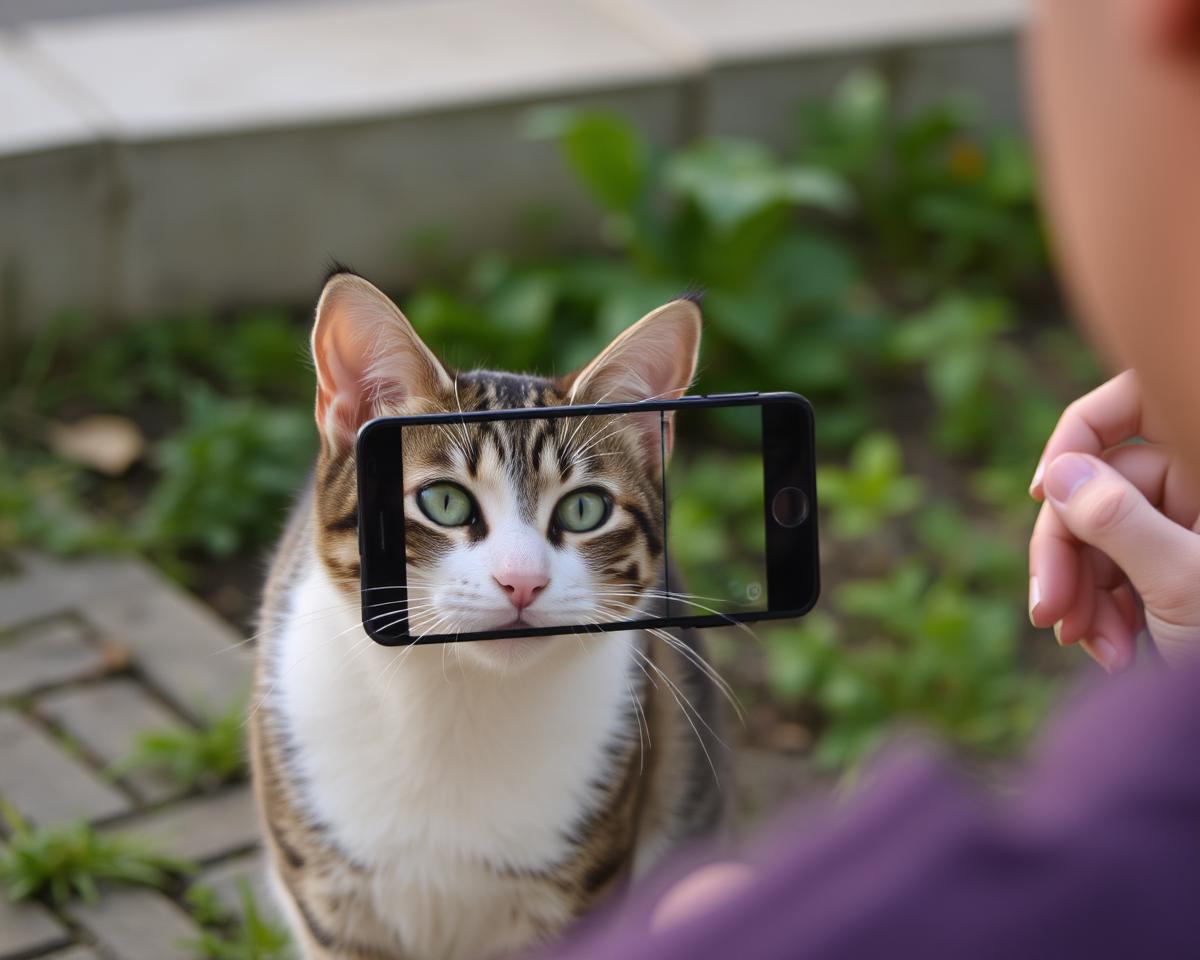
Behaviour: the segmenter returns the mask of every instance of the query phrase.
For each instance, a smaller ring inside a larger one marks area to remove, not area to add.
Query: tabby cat
[[[319,300],[312,339],[321,447],[312,481],[300,498],[269,572],[262,615],[252,730],[254,778],[275,887],[297,941],[309,960],[470,960],[545,942],[676,845],[715,830],[724,813],[718,700],[695,632],[629,632],[384,648],[367,637],[361,621],[354,442],[358,426],[375,416],[679,397],[693,378],[700,335],[700,308],[685,298],[647,314],[580,371],[555,379],[487,371],[455,372],[435,358],[393,302],[361,277],[340,271],[329,278]],[[663,574],[662,509],[662,436],[655,416],[652,439],[635,417],[610,430],[573,430],[579,420],[502,422],[427,429],[419,442],[404,443],[409,622],[414,633],[627,618],[621,611],[652,608]],[[379,616],[396,617],[400,604],[379,599]]]

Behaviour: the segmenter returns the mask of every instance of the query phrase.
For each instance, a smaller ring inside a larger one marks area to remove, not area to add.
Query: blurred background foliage
[[[1021,139],[981,128],[967,105],[951,99],[901,115],[878,74],[850,74],[830,99],[798,110],[795,152],[782,157],[756,142],[719,138],[664,151],[653,146],[620,113],[546,107],[527,116],[524,135],[555,140],[565,164],[596,207],[603,251],[564,251],[543,215],[519,250],[455,260],[437,229],[409,246],[427,278],[398,298],[421,336],[451,364],[560,372],[579,366],[632,321],[686,289],[703,288],[706,326],[698,388],[703,392],[794,390],[808,396],[817,411],[825,591],[819,611],[799,623],[759,628],[760,642],[720,639],[717,657],[754,718],[748,735],[781,723],[803,726],[822,765],[853,769],[897,718],[922,722],[973,751],[1002,752],[1017,748],[1036,725],[1065,663],[1025,626],[1025,545],[1035,509],[1025,491],[1042,444],[1064,404],[1099,380],[1098,366],[1065,324],[1052,284],[1032,165]],[[0,391],[0,549],[31,545],[52,551],[121,550],[145,553],[236,618],[248,619],[261,551],[270,544],[316,449],[306,311],[279,310],[224,317],[170,317],[103,332],[79,317],[62,317],[8,364]],[[46,441],[56,426],[98,413],[130,416],[150,443],[126,471],[108,477]],[[749,470],[716,452],[679,496],[676,515],[719,520],[728,542],[753,545],[755,519],[736,507]],[[744,452],[744,439],[732,425],[716,444]],[[213,574],[231,561],[241,580]]]

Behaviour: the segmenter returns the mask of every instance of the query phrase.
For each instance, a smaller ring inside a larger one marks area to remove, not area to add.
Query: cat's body
[[[338,275],[323,295],[314,342],[322,382],[317,414],[326,434],[313,482],[297,506],[271,571],[264,604],[252,736],[256,788],[279,895],[307,957],[343,960],[471,960],[546,941],[613,889],[679,843],[712,831],[721,820],[723,760],[715,689],[699,664],[699,637],[685,634],[671,642],[640,632],[387,648],[368,639],[360,621],[352,429],[370,414],[576,403],[593,396],[610,367],[555,381],[479,372],[452,376],[424,350],[391,303],[355,276]],[[653,510],[654,486],[640,470],[638,435],[596,435],[607,456],[563,467],[579,439],[563,432],[538,436],[527,430],[470,433],[448,445],[431,433],[422,464],[468,492],[479,514],[466,523],[408,520],[410,588],[427,599],[411,601],[410,624],[433,626],[441,616],[499,617],[534,622],[543,606],[564,617],[590,592],[591,613],[618,619],[596,596],[625,596],[648,610],[661,570],[662,545],[639,517]],[[566,534],[547,516],[564,501],[560,488],[611,490],[608,516],[592,530]],[[694,364],[695,344],[682,343],[686,361],[666,373],[669,389],[682,393]],[[356,403],[346,384],[374,379],[403,387],[364,386]],[[397,352],[409,352],[410,363],[382,369]],[[338,338],[346,323],[369,332]],[[405,474],[418,473],[405,447]],[[507,502],[526,504],[505,519]],[[355,348],[366,360],[350,372]],[[381,599],[381,616],[397,611]]]

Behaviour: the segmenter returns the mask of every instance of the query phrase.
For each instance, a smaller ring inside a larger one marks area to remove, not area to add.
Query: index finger
[[[1046,465],[1062,454],[1070,452],[1084,453],[1099,457],[1107,450],[1137,436],[1153,443],[1165,442],[1165,437],[1155,419],[1148,415],[1143,402],[1143,395],[1135,370],[1129,369],[1067,406],[1046,445],[1035,472],[1029,493],[1036,499],[1043,499],[1042,477]]]

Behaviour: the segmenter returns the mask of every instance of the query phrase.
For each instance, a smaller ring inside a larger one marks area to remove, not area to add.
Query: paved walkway
[[[204,868],[194,881],[210,886],[230,910],[238,910],[237,877],[247,877],[261,906],[268,908],[252,793],[246,784],[234,785],[212,795],[182,795],[167,780],[143,770],[113,783],[102,774],[104,768],[133,749],[137,733],[198,719],[198,708],[214,711],[247,699],[250,679],[250,652],[235,631],[211,610],[142,563],[131,559],[97,558],[66,563],[24,553],[16,558],[18,570],[0,574],[0,792],[32,825],[86,819],[106,828],[143,834],[159,841],[162,852],[196,861]],[[59,915],[39,903],[9,904],[0,888],[0,960],[186,960],[194,956],[178,944],[198,933],[179,903],[152,889],[123,887],[105,889],[96,907],[74,901]],[[796,793],[823,789],[805,757],[763,749],[737,751],[736,808],[740,825],[753,824]]]
[[[206,607],[137,561],[110,558],[67,563],[21,554],[17,575],[0,579],[0,791],[30,823],[43,824],[85,818],[103,826],[147,835],[160,841],[162,852],[198,861],[204,868],[195,881],[209,884],[233,910],[237,905],[235,877],[245,875],[261,890],[257,824],[249,786],[241,783],[212,795],[180,796],[168,781],[141,771],[114,783],[102,776],[103,768],[132,749],[138,732],[196,718],[197,708],[220,709],[249,693],[249,659],[235,632]],[[193,957],[178,942],[198,936],[195,926],[177,903],[153,890],[138,888],[105,889],[97,907],[74,902],[59,916],[37,903],[11,904],[0,894],[0,960],[52,957],[56,960],[169,960]]]

